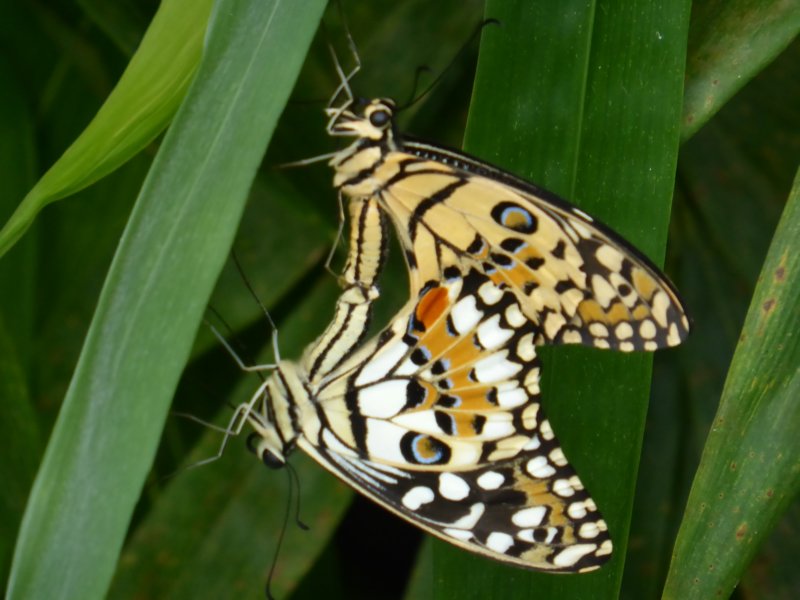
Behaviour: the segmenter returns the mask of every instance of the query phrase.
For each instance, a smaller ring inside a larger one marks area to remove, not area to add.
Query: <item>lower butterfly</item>
[[[268,466],[281,467],[293,448],[300,447],[327,469],[361,493],[420,528],[469,551],[529,569],[557,572],[582,572],[596,569],[610,557],[612,546],[606,524],[574,470],[569,465],[539,403],[540,366],[536,354],[537,325],[524,315],[515,294],[475,268],[426,285],[394,318],[388,327],[363,344],[385,248],[384,217],[375,199],[359,199],[350,203],[352,229],[350,253],[344,276],[345,288],[337,303],[334,320],[320,338],[309,347],[299,363],[283,361],[237,415],[255,429],[249,444]]]

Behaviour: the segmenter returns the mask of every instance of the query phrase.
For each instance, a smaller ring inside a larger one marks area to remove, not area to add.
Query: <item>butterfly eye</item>
[[[262,449],[261,443],[263,439],[258,433],[254,432],[247,437],[247,446],[250,451],[257,455],[266,466],[272,469],[278,469],[284,467],[284,461],[281,459],[268,449]]]
[[[276,455],[269,451],[264,451],[260,457],[263,463],[269,468],[274,470],[282,468],[286,465],[281,459],[279,459]]]
[[[387,124],[390,120],[390,116],[388,111],[384,110],[378,110],[369,115],[369,119],[371,124],[376,127],[381,128]]]

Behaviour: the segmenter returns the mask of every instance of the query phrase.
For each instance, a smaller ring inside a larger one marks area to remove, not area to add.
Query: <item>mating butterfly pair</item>
[[[255,450],[268,465],[281,466],[296,445],[356,490],[428,532],[471,551],[526,568],[558,572],[581,572],[595,569],[609,558],[612,546],[605,522],[563,453],[540,406],[538,344],[580,344],[629,352],[677,345],[687,336],[690,326],[677,293],[654,265],[612,231],[552,194],[464,154],[397,135],[393,102],[379,98],[357,108],[345,80],[339,89],[348,95],[342,107],[328,109],[330,135],[357,138],[332,158],[336,188],[350,200],[351,223],[350,250],[333,322],[297,364],[284,361],[236,415],[254,427]],[[386,248],[386,214],[393,223],[404,250],[409,271],[411,300],[377,336],[364,342]]]

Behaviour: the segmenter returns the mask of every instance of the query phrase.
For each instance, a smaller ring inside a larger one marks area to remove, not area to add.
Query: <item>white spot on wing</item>
[[[516,363],[509,361],[505,358],[507,351],[497,352],[475,363],[474,368],[474,372],[478,381],[482,383],[493,383],[507,380],[521,370],[522,366]]]
[[[582,524],[579,529],[578,533],[580,537],[591,539],[596,537],[600,533],[600,529],[596,523],[591,522],[587,522]]]
[[[513,408],[524,404],[528,399],[528,395],[525,390],[517,386],[512,388],[498,388],[497,397],[498,405],[503,408]]]
[[[480,286],[478,292],[483,302],[488,305],[493,305],[501,299],[503,294],[499,288],[491,282],[487,281]]]
[[[594,322],[589,325],[589,330],[590,334],[594,337],[599,337],[604,338],[608,336],[608,331],[607,327],[603,324],[599,322]]]
[[[604,308],[608,308],[611,302],[611,300],[617,296],[616,292],[606,279],[599,275],[593,275],[591,283],[595,298],[600,305]]]
[[[350,456],[356,456],[356,454],[353,450],[342,443],[329,429],[325,428],[322,433],[322,440],[326,448],[341,455]]]
[[[388,418],[395,415],[406,405],[408,381],[394,379],[385,381],[366,387],[358,392],[358,405],[361,412],[364,416],[382,418]]]
[[[640,336],[644,339],[647,340],[651,339],[655,337],[657,332],[655,325],[650,319],[646,319],[641,322],[639,329]]]
[[[551,462],[558,466],[563,466],[567,464],[567,461],[565,457],[561,448],[557,447],[550,452],[549,457]]]
[[[553,484],[552,489],[555,494],[561,497],[569,497],[574,495],[575,491],[569,481],[565,479],[557,479]]]
[[[408,430],[398,426],[388,421],[370,418],[367,421],[367,449],[372,459],[378,462],[383,461],[402,465],[407,463],[400,450],[400,442],[402,437]]]
[[[505,311],[505,316],[508,323],[513,327],[517,328],[522,326],[526,322],[526,318],[521,311],[517,303],[513,303],[508,306]]]
[[[526,508],[516,512],[511,519],[513,523],[519,527],[524,528],[536,527],[541,525],[547,511],[546,507],[542,506],[533,506],[535,507]]]
[[[355,385],[359,386],[383,379],[386,375],[405,355],[408,350],[408,346],[401,342],[397,342],[384,348],[371,360],[366,364],[356,379]]]
[[[509,534],[501,532],[493,532],[487,537],[486,546],[490,549],[501,554],[505,553],[514,543],[513,539]]]
[[[482,314],[476,307],[476,299],[472,296],[467,296],[456,303],[451,310],[450,315],[454,326],[457,332],[462,335],[472,330],[476,324],[480,321]]]
[[[667,311],[670,305],[670,301],[667,295],[662,291],[658,291],[654,296],[652,302],[652,314],[658,324],[662,327],[667,327]]]
[[[586,516],[587,512],[583,502],[573,502],[568,506],[567,511],[568,515],[574,519],[581,519]]]
[[[501,473],[494,471],[487,471],[477,478],[477,483],[483,490],[494,490],[499,488],[503,483],[505,478]]]
[[[619,251],[608,245],[603,245],[598,248],[595,254],[596,257],[599,262],[613,272],[621,272],[623,256]]]
[[[555,474],[555,470],[548,462],[546,457],[542,456],[538,456],[528,461],[526,469],[531,476],[542,479],[547,478]]]
[[[513,330],[507,329],[500,327],[500,315],[494,315],[493,317],[479,325],[477,331],[478,339],[481,345],[485,348],[491,350],[499,347],[507,341],[513,334]]]
[[[617,325],[615,330],[615,334],[617,338],[621,340],[625,340],[629,338],[633,335],[633,329],[628,322],[622,322]]]
[[[430,410],[424,410],[417,412],[410,412],[401,414],[391,420],[395,423],[407,429],[419,432],[426,433],[433,435],[439,435],[443,432],[436,421],[434,411]]]
[[[452,473],[444,472],[439,477],[439,491],[442,496],[450,500],[457,501],[464,499],[468,496],[470,489],[468,483],[462,478]]]
[[[492,414],[484,425],[482,432],[483,437],[494,440],[506,437],[514,433],[515,429],[511,419],[511,415],[507,413]]]
[[[402,498],[402,504],[410,510],[415,511],[419,509],[424,504],[432,502],[435,496],[433,490],[424,486],[418,486],[409,490]]]
[[[577,545],[568,546],[553,557],[553,564],[558,567],[568,567],[578,562],[581,558],[590,553],[594,552],[597,548],[597,544],[575,544]]]
[[[532,362],[536,355],[533,333],[529,333],[522,337],[517,344],[517,354],[524,362]]]
[[[444,528],[443,532],[453,538],[465,541],[470,540],[473,536],[472,532],[467,530],[462,529],[448,528]]]
[[[667,340],[667,344],[670,346],[674,346],[680,344],[681,340],[677,326],[674,323],[670,325]]]

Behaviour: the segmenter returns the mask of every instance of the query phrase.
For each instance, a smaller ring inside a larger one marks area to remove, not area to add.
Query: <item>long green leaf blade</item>
[[[796,247],[800,234],[800,176],[799,172],[764,264],[727,378],[719,409],[713,423],[693,485],[678,535],[663,598],[691,598],[728,597],[760,545],[800,489],[800,449],[796,431],[800,416],[800,340],[797,334],[800,329],[800,259]]]
[[[31,494],[14,556],[8,598],[99,598],[105,594],[137,498],[154,454],[168,407],[206,301],[230,245],[247,192],[270,135],[290,91],[323,8],[323,1],[300,4],[280,0],[243,2],[219,1],[207,40],[206,54],[190,93],[164,141],[130,221],[107,278],[89,334]]]
[[[617,4],[574,1],[554,9],[551,3],[489,1],[486,16],[499,18],[502,27],[485,29],[466,141],[469,150],[562,194],[615,228],[659,262],[663,255],[675,171],[689,3],[660,7],[645,1]],[[543,353],[543,404],[567,453],[608,520],[615,546],[615,558],[598,572],[587,575],[561,576],[526,573],[437,546],[434,583],[437,598],[476,597],[617,598],[621,578],[649,387],[651,357],[644,355],[632,356],[560,346]]]
[[[164,0],[122,78],[101,109],[82,134],[29,192],[0,232],[0,258],[23,235],[41,209],[48,204],[74,193],[103,177],[136,154],[160,134],[175,114],[194,75],[201,54],[204,35],[212,0]]]
[[[686,72],[686,86],[682,122],[681,137],[684,141],[693,135],[737,92],[787,47],[800,31],[800,3],[780,0],[709,0],[702,2],[694,3],[690,33]]]

